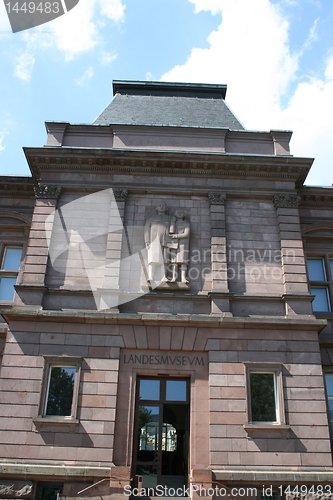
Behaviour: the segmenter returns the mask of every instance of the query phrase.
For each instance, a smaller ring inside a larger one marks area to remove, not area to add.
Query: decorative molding
[[[301,197],[297,195],[293,194],[275,194],[277,195],[273,195],[273,201],[275,208],[298,208],[298,206],[301,200]]]
[[[62,191],[62,187],[61,186],[53,185],[39,184],[35,184],[34,186],[34,190],[36,198],[53,198],[57,199],[59,198]]]
[[[0,224],[4,224],[3,223],[1,219],[12,219],[16,221],[16,225],[19,227],[21,225],[27,226],[31,227],[31,218],[23,214],[16,212],[8,210],[4,210],[0,209],[0,220]],[[9,224],[10,223],[5,223],[5,224]]]
[[[316,193],[310,194],[305,194],[301,193],[302,196],[301,203],[300,202],[301,207],[329,207],[329,208],[333,207],[333,195],[327,195],[327,188],[324,189],[326,190],[323,190],[322,194]]]
[[[8,177],[8,181],[5,176],[1,176],[0,191],[1,197],[18,196],[21,198],[34,198],[33,186],[33,182],[32,178],[22,178],[22,181],[20,181],[20,178]]]
[[[225,193],[219,192],[209,192],[208,195],[210,205],[224,205],[227,196]]]
[[[127,197],[128,195],[128,191],[127,189],[117,188],[113,188],[113,193],[116,200],[117,201],[121,201],[126,202]]]
[[[316,223],[309,224],[301,229],[302,234],[305,235],[311,235],[311,233],[316,233],[322,231],[327,231],[332,233],[333,236],[333,222],[325,221],[324,222]]]

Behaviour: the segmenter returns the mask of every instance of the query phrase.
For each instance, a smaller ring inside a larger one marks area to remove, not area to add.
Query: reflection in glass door
[[[180,488],[187,485],[188,463],[189,417],[189,388],[188,379],[153,378],[139,377],[137,387],[136,419],[135,426],[134,453],[133,460],[134,474],[143,476],[143,488],[155,488],[158,484],[168,488]]]

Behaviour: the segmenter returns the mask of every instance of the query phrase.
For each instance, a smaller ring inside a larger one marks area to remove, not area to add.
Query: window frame
[[[79,390],[81,375],[81,371],[82,357],[64,357],[44,356],[44,370],[42,383],[38,417],[33,420],[37,423],[72,423],[76,424],[79,422],[78,417],[78,406]],[[76,369],[73,390],[71,410],[71,415],[67,416],[57,415],[47,415],[46,412],[48,399],[51,370],[54,367],[70,367]]]
[[[332,375],[333,377],[333,371],[332,367],[328,367],[330,368],[323,370],[324,385],[325,391],[327,415],[329,432],[331,444],[331,447],[333,447],[333,419],[331,424],[330,416],[329,405],[328,403],[329,399],[333,399],[333,395],[329,396],[327,388],[326,375]]]
[[[311,292],[311,288],[321,288],[327,291],[328,310],[313,310],[314,314],[332,315],[333,311],[333,275],[331,266],[331,262],[333,262],[333,255],[329,253],[320,252],[308,252],[306,255],[306,265],[309,291],[312,295],[316,295]],[[327,280],[311,280],[310,275],[308,263],[309,260],[321,260],[323,263],[323,267],[326,279]]]
[[[279,429],[290,428],[286,424],[284,399],[283,380],[282,369],[284,365],[272,363],[245,363],[246,381],[247,420],[247,423],[243,426],[247,429],[255,428],[260,429]],[[274,375],[275,406],[276,416],[276,421],[253,421],[252,418],[251,398],[250,377],[250,373],[262,373],[264,374],[269,373]]]
[[[16,278],[16,285],[18,281],[18,278],[22,271],[22,264],[24,257],[25,249],[25,245],[23,242],[13,241],[6,241],[1,244],[0,249],[0,279],[4,277],[5,278],[7,277],[12,278]],[[18,248],[22,249],[20,262],[19,266],[17,270],[3,269],[4,259],[5,261],[6,250],[9,248]],[[11,304],[15,298],[15,286],[14,284],[13,297],[11,300],[0,300],[1,303]]]

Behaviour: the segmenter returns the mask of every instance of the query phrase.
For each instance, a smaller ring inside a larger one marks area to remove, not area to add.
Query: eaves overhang
[[[124,174],[157,175],[205,176],[226,178],[231,177],[241,178],[280,179],[295,182],[296,189],[302,186],[314,160],[310,158],[301,158],[288,155],[260,155],[225,153],[218,152],[154,150],[148,149],[128,149],[114,148],[110,149],[96,148],[50,147],[46,148],[23,148],[32,174],[36,181],[42,180],[44,171],[67,172],[80,170],[82,172],[100,171],[120,172]]]

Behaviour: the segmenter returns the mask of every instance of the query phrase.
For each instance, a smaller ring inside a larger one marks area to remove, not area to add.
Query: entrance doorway
[[[144,377],[139,377],[137,385],[134,447],[133,466],[135,475],[142,476],[144,488],[154,488],[159,485],[169,489],[173,488],[177,489],[187,485],[188,468],[189,440],[189,379],[165,377],[156,378]]]

